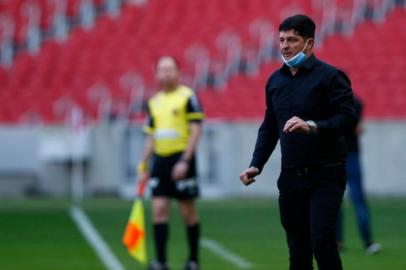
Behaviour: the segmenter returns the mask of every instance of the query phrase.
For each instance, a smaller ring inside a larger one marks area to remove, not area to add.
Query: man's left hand
[[[175,181],[183,179],[186,177],[189,166],[188,162],[183,160],[179,160],[175,165],[172,171],[172,179]]]
[[[287,134],[291,133],[295,133],[310,134],[311,130],[311,129],[307,123],[302,119],[298,117],[294,116],[286,122],[284,127],[283,129],[284,133],[288,133]]]

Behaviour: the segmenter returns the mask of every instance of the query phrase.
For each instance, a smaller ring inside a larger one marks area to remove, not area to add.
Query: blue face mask
[[[290,67],[297,68],[301,66],[305,61],[306,59],[306,55],[304,52],[305,49],[307,45],[307,40],[304,46],[304,47],[301,52],[298,53],[294,56],[288,60],[283,57],[285,56],[281,55],[282,59],[286,65]]]

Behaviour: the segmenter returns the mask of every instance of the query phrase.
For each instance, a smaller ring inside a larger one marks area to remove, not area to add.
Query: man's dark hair
[[[284,31],[294,30],[296,32],[302,37],[305,39],[312,38],[316,37],[315,36],[315,32],[316,26],[313,20],[309,17],[305,15],[298,14],[287,18],[280,24],[279,28],[279,32]]]

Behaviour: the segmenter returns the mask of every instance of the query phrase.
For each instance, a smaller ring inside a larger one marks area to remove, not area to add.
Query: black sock
[[[191,261],[198,262],[199,245],[200,231],[200,227],[199,223],[195,223],[197,224],[187,226],[187,234],[189,249],[190,253],[189,256],[189,260]]]
[[[154,224],[154,232],[155,246],[157,259],[159,263],[166,264],[166,247],[168,236],[168,223],[156,223],[158,224]]]

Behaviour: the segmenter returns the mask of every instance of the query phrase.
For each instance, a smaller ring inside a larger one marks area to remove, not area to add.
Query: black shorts
[[[180,180],[174,181],[171,176],[174,166],[179,160],[182,156],[182,153],[178,153],[167,157],[163,157],[156,155],[153,156],[153,160],[152,164],[150,185],[152,190],[152,197],[166,197],[173,198],[181,200],[193,199],[197,198],[199,194],[199,190],[196,177],[196,161],[194,157],[190,160],[189,165],[189,169],[186,178]]]

